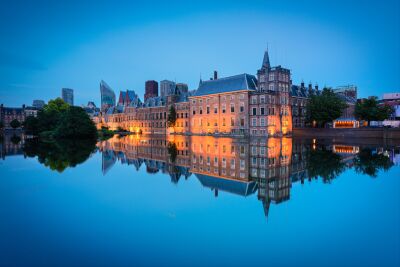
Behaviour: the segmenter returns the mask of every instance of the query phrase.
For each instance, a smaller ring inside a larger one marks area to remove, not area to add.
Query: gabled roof
[[[257,84],[257,80],[255,76],[244,73],[238,75],[212,80],[204,81],[199,84],[199,87],[193,96],[199,96],[211,94],[230,92],[242,90],[249,90],[253,91],[256,90]]]

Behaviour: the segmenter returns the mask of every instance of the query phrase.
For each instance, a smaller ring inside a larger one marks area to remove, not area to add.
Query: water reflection
[[[89,157],[96,149],[96,142],[93,140],[62,140],[50,142],[43,142],[36,138],[25,139],[23,150],[26,156],[31,157],[37,157],[39,162],[52,170],[55,170],[59,172],[63,172],[66,168],[70,167],[74,167],[86,161]]]
[[[152,174],[159,172],[169,175],[173,183],[178,183],[181,178],[188,179],[192,174],[205,187],[213,191],[214,196],[218,197],[219,192],[227,192],[245,197],[256,193],[258,198],[262,203],[266,217],[271,203],[280,203],[290,199],[290,190],[293,183],[309,181],[320,179],[325,183],[330,183],[347,169],[354,168],[356,172],[376,178],[378,171],[387,171],[394,163],[400,152],[398,147],[383,147],[357,146],[345,144],[339,144],[321,140],[295,140],[291,138],[267,138],[238,139],[221,137],[217,138],[209,136],[170,136],[166,138],[162,136],[157,137],[133,136],[114,137],[97,145],[102,154],[102,170],[105,175],[117,161],[133,166],[137,171],[144,163],[147,173]]]
[[[97,143],[97,147],[102,155],[102,171],[104,176],[118,162],[132,166],[136,172],[144,165],[148,174],[162,173],[169,176],[172,183],[176,184],[182,179],[186,180],[193,175],[200,182],[202,186],[211,190],[214,196],[218,197],[219,192],[227,192],[245,197],[255,194],[262,203],[266,217],[271,203],[277,204],[289,200],[291,185],[297,182],[303,183],[320,179],[325,183],[330,183],[347,169],[353,169],[358,173],[375,178],[380,171],[386,171],[399,162],[400,154],[400,147],[390,146],[353,145],[339,143],[328,140],[298,140],[290,138],[263,138],[237,139],[225,137],[199,136],[147,136],[131,135],[123,137],[116,136],[108,140]],[[73,167],[86,161],[96,149],[96,142],[84,140],[74,140],[54,142],[43,142],[20,133],[2,136],[0,140],[0,150],[2,159],[14,155],[23,155],[27,157],[37,157],[38,161],[52,170],[63,172],[66,168]]]

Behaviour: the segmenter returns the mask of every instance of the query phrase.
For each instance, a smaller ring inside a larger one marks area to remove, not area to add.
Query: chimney
[[[301,88],[304,88],[304,81],[302,81],[301,84]]]
[[[308,88],[311,92],[312,89],[312,85],[313,84],[309,83]]]
[[[318,89],[318,84],[315,85],[315,90],[318,91],[319,87]]]
[[[214,78],[212,79],[217,80],[218,79],[218,75],[217,71],[214,71]]]

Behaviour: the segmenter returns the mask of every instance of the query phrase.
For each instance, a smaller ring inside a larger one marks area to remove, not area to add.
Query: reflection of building
[[[318,146],[322,146],[331,153],[335,153],[340,156],[340,161],[348,168],[352,168],[354,158],[360,151],[360,147],[328,143],[324,144],[316,141],[298,140],[290,138],[267,138],[259,137],[247,139],[239,138],[204,136],[171,135],[167,137],[161,135],[155,136],[143,136],[138,134],[122,137],[114,137],[98,144],[100,150],[103,154],[102,169],[105,174],[118,160],[123,164],[132,165],[137,171],[142,167],[150,174],[160,173],[168,175],[173,183],[178,183],[182,178],[187,179],[193,174],[204,187],[211,189],[216,197],[222,192],[243,196],[248,196],[257,193],[257,197],[262,203],[265,214],[267,217],[271,204],[280,204],[290,199],[290,191],[293,184],[299,182],[311,181],[318,178],[314,171],[311,178],[310,160],[318,164],[319,158],[310,159],[311,154]],[[398,149],[379,149],[380,153],[387,154],[394,163],[400,153]],[[176,147],[176,155],[175,162],[171,159],[168,143],[174,143]]]
[[[116,102],[116,99],[114,91],[111,88],[106,82],[102,80],[100,83],[101,102],[101,109],[102,111],[106,111],[109,108],[115,106]]]
[[[22,155],[24,154],[23,147],[25,140],[26,136],[23,134],[19,133],[18,135],[12,134],[10,134],[0,135],[0,158],[4,160],[6,157],[11,156],[18,155]]]
[[[65,102],[72,106],[74,104],[73,89],[67,88],[62,88],[62,98],[64,101]]]

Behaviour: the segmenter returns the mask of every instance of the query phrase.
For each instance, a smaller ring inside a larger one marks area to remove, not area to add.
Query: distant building
[[[32,106],[36,108],[41,109],[44,107],[45,103],[45,101],[41,100],[33,100],[33,102]]]
[[[116,98],[115,94],[113,90],[106,82],[102,80],[100,83],[101,103],[101,111],[106,111],[108,108],[113,107],[116,105]]]
[[[11,121],[15,120],[14,119],[18,120],[21,124],[25,121],[26,116],[25,111],[25,105],[22,105],[22,107],[4,107],[2,103],[0,106],[0,120],[3,124],[5,129],[13,128],[10,125]]]
[[[62,88],[62,98],[64,101],[65,102],[72,106],[73,106],[74,102],[73,91],[73,89],[67,88]]]
[[[188,93],[188,85],[184,83],[177,83],[176,86],[176,93],[179,94],[183,94]]]
[[[162,97],[166,97],[166,96],[175,94],[176,85],[175,82],[167,80],[164,80],[160,82],[160,96]]]
[[[32,117],[37,117],[38,113],[40,109],[41,108],[37,108],[32,106],[27,106],[24,111],[25,113],[25,117],[34,116]]]
[[[153,80],[149,80],[145,82],[145,91],[144,100],[145,100],[151,97],[157,97],[158,95],[158,82]]]
[[[352,99],[357,99],[357,86],[353,85],[348,85],[344,86],[340,86],[336,87],[333,91],[337,94],[343,95],[347,97],[354,98]]]
[[[400,93],[385,93],[382,100],[379,100],[379,104],[382,105],[388,105],[392,107],[394,111],[388,120],[385,120],[383,123],[384,126],[399,127],[400,127]]]
[[[291,94],[290,92],[291,97],[292,115],[292,119],[293,127],[300,128],[305,127],[307,122],[306,123],[307,109],[307,105],[311,95],[319,95],[320,93],[319,89],[317,84],[313,89],[311,82],[306,88],[304,82],[302,82],[301,85],[292,85],[291,88]]]
[[[98,115],[100,111],[100,109],[96,107],[95,103],[91,101],[90,100],[86,106],[81,105],[83,106],[82,107],[88,115],[92,118],[93,118],[93,117]]]
[[[118,105],[123,106],[129,106],[132,102],[137,103],[135,102],[140,101],[137,94],[132,90],[127,90],[125,91],[120,91],[119,99],[118,101]]]
[[[355,106],[357,102],[357,86],[353,85],[349,85],[345,86],[342,86],[338,87],[333,90],[335,94],[341,98],[347,105],[347,107],[339,118],[333,121],[333,127],[336,128],[358,128],[359,126],[359,121],[355,119]]]

